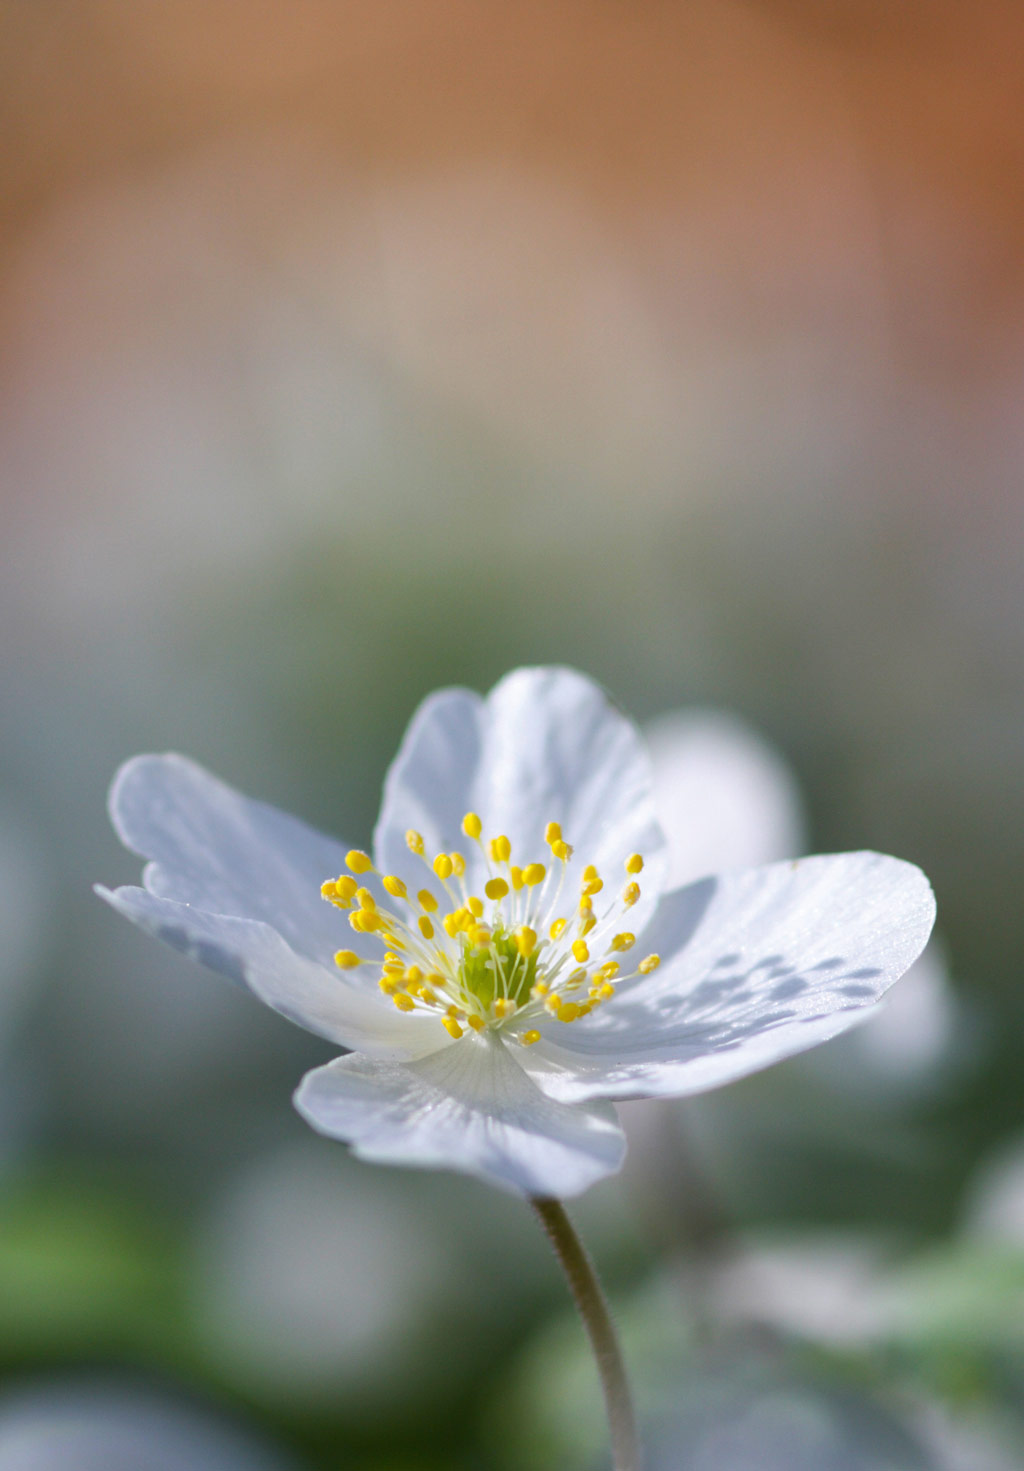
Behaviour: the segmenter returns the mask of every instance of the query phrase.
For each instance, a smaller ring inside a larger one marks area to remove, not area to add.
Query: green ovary
[[[486,1011],[497,997],[507,997],[519,1007],[527,1002],[536,979],[538,957],[536,951],[524,958],[521,954],[514,937],[500,928],[494,928],[490,943],[486,948],[468,947],[464,950],[460,968],[459,980],[463,991],[477,1000]]]

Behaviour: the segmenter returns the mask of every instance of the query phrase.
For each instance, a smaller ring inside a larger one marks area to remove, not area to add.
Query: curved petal
[[[258,921],[208,913],[187,904],[161,899],[137,887],[122,887],[112,892],[98,885],[95,891],[118,911],[151,934],[200,963],[229,977],[293,1022],[340,1045],[391,1058],[417,1057],[451,1043],[439,1021],[424,1014],[400,1014],[376,992],[353,984],[335,965],[328,968],[294,952],[274,927]]]
[[[277,929],[295,952],[326,963],[347,934],[337,912],[320,898],[320,884],[343,870],[346,847],[274,807],[249,799],[186,758],[173,754],[137,756],[120,767],[110,789],[109,808],[113,824],[124,845],[152,861],[144,873],[145,888],[156,896],[198,906],[210,912],[265,922]]]
[[[595,1014],[566,1026],[551,1021],[524,1063],[546,1092],[567,1102],[598,1097],[683,1096],[719,1086],[824,1041],[867,1019],[888,987],[906,971],[926,945],[936,910],[928,880],[914,865],[876,853],[864,852],[797,860],[702,881],[666,895],[638,948],[662,954],[662,966],[648,977],[622,984],[621,993]]]
[[[354,1054],[307,1073],[294,1098],[297,1109],[317,1131],[348,1142],[357,1156],[373,1162],[424,1168],[448,1168],[470,1174],[516,1194],[570,1198],[620,1168],[626,1143],[610,1106],[566,1106],[547,1097],[529,1079],[501,1041],[486,1033],[464,1038],[450,1048],[409,1064],[383,1064]]]
[[[666,857],[664,839],[654,815],[649,757],[638,731],[594,682],[565,667],[522,668],[506,676],[485,698],[461,689],[442,691],[428,698],[415,714],[385,782],[384,799],[374,841],[380,867],[422,885],[424,870],[410,858],[404,836],[409,827],[422,833],[430,853],[455,849],[466,853],[471,884],[482,881],[484,866],[478,849],[462,835],[461,820],[468,810],[479,812],[487,836],[508,835],[516,862],[543,861],[548,857],[543,834],[548,821],[558,821],[575,852],[572,868],[592,863],[615,883],[627,855],[637,850],[645,856],[644,896],[632,914],[640,925],[660,893]]]

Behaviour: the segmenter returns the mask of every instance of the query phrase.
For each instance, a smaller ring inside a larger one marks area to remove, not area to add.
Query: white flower
[[[386,1163],[458,1169],[528,1196],[572,1197],[619,1168],[625,1144],[610,1100],[698,1093],[727,1083],[842,1032],[866,1016],[922,949],[933,923],[934,901],[926,878],[912,865],[873,852],[810,858],[707,879],[663,893],[667,850],[653,810],[648,756],[636,729],[591,681],[568,669],[542,668],[513,671],[485,699],[461,689],[437,692],[417,711],[386,781],[372,859],[265,805],[248,800],[181,756],[141,756],[126,763],[113,783],[110,813],[124,843],[149,859],[142,889],[97,890],[126,916],[182,951],[237,980],[287,1017],[353,1051],[306,1075],[295,1096],[298,1110],[319,1131],[346,1141],[361,1158]]]

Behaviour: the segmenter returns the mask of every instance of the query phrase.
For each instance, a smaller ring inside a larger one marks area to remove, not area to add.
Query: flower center
[[[660,957],[651,954],[624,975],[622,964],[636,937],[620,924],[640,897],[641,854],[625,859],[626,883],[610,900],[595,865],[583,867],[578,896],[567,895],[567,872],[573,852],[555,821],[547,824],[544,835],[551,861],[514,864],[509,839],[503,834],[485,841],[479,815],[467,812],[462,824],[465,835],[479,847],[487,874],[482,897],[468,892],[465,857],[456,851],[428,857],[422,835],[410,829],[406,836],[409,848],[430,871],[429,885],[412,896],[401,877],[377,873],[368,854],[354,849],[346,857],[347,872],[321,885],[322,896],[338,909],[348,911],[351,929],[384,945],[383,956],[364,958],[348,948],[337,951],[334,961],[344,970],[367,966],[379,970],[378,985],[402,1012],[426,1011],[439,1018],[452,1038],[462,1038],[465,1028],[498,1030],[526,1046],[541,1040],[536,1022],[579,1020],[613,997],[620,982],[656,969]],[[384,892],[375,895],[370,880]]]

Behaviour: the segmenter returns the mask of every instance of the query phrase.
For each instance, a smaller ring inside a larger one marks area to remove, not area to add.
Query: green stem
[[[599,1373],[609,1426],[614,1471],[639,1471],[640,1455],[632,1399],[617,1335],[593,1265],[562,1204],[557,1199],[531,1197],[530,1202],[547,1233],[566,1278],[592,1348]]]

